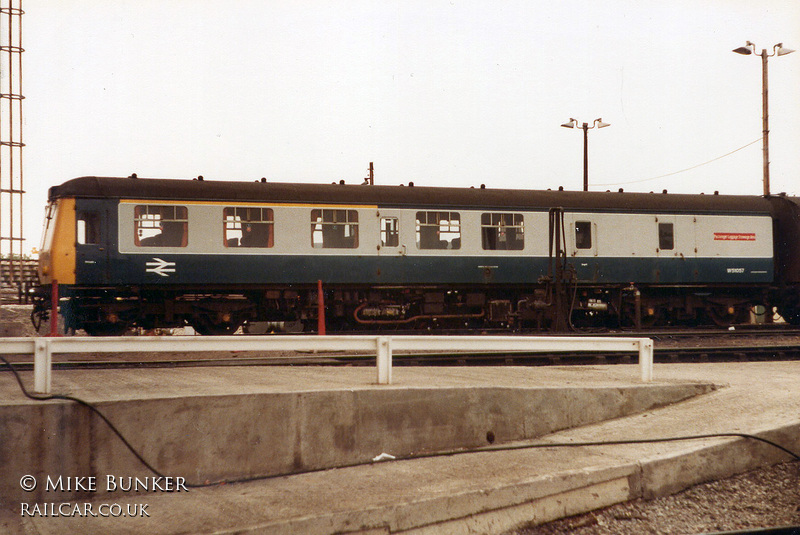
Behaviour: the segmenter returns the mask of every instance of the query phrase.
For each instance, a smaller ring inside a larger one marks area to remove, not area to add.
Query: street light
[[[583,154],[584,158],[583,183],[583,191],[588,191],[588,130],[596,127],[600,129],[611,125],[604,122],[599,118],[594,120],[592,126],[585,122],[580,125],[583,131],[584,137],[584,150]],[[574,128],[579,126],[579,122],[575,118],[571,118],[568,122],[561,125],[562,127],[569,128]]]
[[[774,45],[772,54],[767,54],[767,50],[763,48],[760,55],[762,60],[762,104],[763,142],[763,180],[764,196],[770,195],[769,172],[769,137],[768,114],[768,74],[767,63],[768,57],[786,55],[795,51],[784,47],[782,42]],[[734,48],[733,52],[744,55],[755,54],[755,44],[747,40],[745,47]]]

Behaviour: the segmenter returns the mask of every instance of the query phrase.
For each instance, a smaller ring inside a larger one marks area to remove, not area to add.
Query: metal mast
[[[5,286],[16,287],[21,298],[23,281],[23,199],[22,134],[23,123],[22,114],[22,54],[22,16],[24,12],[22,8],[22,0],[0,0],[0,255],[3,260],[3,282]]]

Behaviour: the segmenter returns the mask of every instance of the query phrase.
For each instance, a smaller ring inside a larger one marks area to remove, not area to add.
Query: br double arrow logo
[[[170,273],[175,273],[176,269],[175,270],[176,262],[169,262],[154,256],[153,261],[146,262],[146,272],[155,273],[163,277],[168,277]]]

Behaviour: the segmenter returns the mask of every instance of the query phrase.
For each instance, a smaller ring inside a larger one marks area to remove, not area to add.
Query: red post
[[[51,303],[50,326],[50,331],[49,336],[54,337],[59,336],[58,331],[58,309],[59,297],[58,284],[57,280],[53,280],[51,284]]]
[[[318,280],[318,321],[318,335],[326,335],[325,323],[324,298],[322,285],[322,281]]]

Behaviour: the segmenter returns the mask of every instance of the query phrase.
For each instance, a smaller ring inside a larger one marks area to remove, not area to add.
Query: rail
[[[648,338],[615,338],[593,337],[543,336],[383,336],[348,335],[322,336],[289,335],[283,336],[158,337],[154,336],[116,337],[64,337],[4,338],[0,344],[0,354],[34,354],[34,391],[46,394],[51,393],[52,367],[52,355],[59,353],[177,352],[294,350],[307,351],[374,351],[376,355],[377,384],[392,384],[392,351],[429,351],[433,350],[458,351],[530,352],[567,351],[605,352],[610,351],[638,351],[641,380],[646,383],[653,380],[653,340]]]

